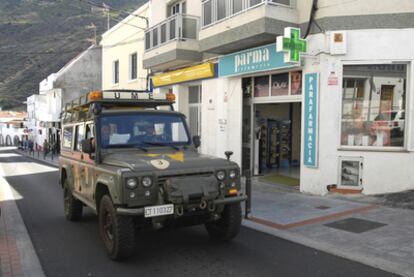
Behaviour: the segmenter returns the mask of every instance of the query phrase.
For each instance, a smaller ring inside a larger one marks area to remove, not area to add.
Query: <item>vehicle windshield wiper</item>
[[[177,146],[169,144],[158,142],[153,142],[143,141],[140,143],[148,144],[146,145],[159,146],[168,146],[174,148],[175,150],[179,150],[181,149]]]
[[[126,148],[133,147],[141,150],[145,152],[148,152],[148,149],[142,146],[127,144],[109,144],[111,145],[107,145],[107,149],[116,148]]]

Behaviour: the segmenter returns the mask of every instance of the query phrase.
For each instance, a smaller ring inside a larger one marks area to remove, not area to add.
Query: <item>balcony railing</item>
[[[266,4],[271,5],[276,5],[288,7],[293,7],[296,0],[203,0],[202,5],[202,29],[215,24],[229,18],[244,12],[255,7]]]
[[[165,44],[172,41],[186,39],[198,39],[199,21],[198,17],[182,14],[177,14],[168,18],[162,22],[148,29],[145,33],[145,51],[149,51]]]

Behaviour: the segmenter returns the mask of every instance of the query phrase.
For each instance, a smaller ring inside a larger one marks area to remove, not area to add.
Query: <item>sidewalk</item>
[[[50,151],[48,155],[47,154],[45,160],[43,157],[43,153],[41,152],[34,152],[34,155],[29,155],[29,153],[30,152],[19,149],[14,150],[19,154],[27,156],[32,158],[46,163],[53,166],[59,166],[59,155],[53,155],[53,158],[51,153]]]
[[[15,202],[17,195],[10,186],[4,176],[3,168],[0,165],[0,205],[1,209],[0,224],[0,276],[5,277],[21,277],[26,276],[43,277],[44,274],[28,233],[24,223],[21,217]],[[10,153],[7,154],[9,157]]]
[[[367,202],[363,201],[364,196],[357,198],[350,198],[334,196],[316,196],[304,194],[285,186],[264,183],[254,177],[252,184],[253,197],[252,202],[252,212],[249,220],[244,220],[243,224],[248,227],[323,251],[403,276],[414,276],[414,210],[391,208],[376,204],[380,202],[371,197],[367,197]]]

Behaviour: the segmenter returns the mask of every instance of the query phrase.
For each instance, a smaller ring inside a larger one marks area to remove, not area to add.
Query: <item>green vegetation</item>
[[[0,0],[0,106],[4,109],[24,109],[23,104],[27,97],[38,92],[39,83],[50,74],[56,72],[69,61],[90,45],[89,39],[93,37],[93,31],[84,28],[92,23],[96,25],[98,36],[106,31],[106,17],[101,13],[92,13],[89,5],[80,1],[66,0]],[[142,5],[147,0],[109,0],[104,2],[117,9],[130,12]],[[110,14],[115,19],[120,20],[127,15],[118,12]],[[103,1],[94,1],[98,4]]]

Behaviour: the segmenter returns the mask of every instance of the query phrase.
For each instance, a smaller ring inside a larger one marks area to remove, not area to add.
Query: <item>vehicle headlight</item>
[[[148,187],[152,186],[152,178],[148,176],[146,176],[141,179],[141,183],[144,187],[148,188]]]
[[[218,171],[217,170],[216,177],[219,181],[223,181],[226,177],[226,172],[222,170]]]
[[[137,187],[138,183],[136,178],[134,177],[130,178],[127,178],[126,180],[126,184],[127,188],[131,189],[135,189]]]
[[[229,171],[229,176],[231,179],[235,179],[237,176],[237,171],[233,169]]]

